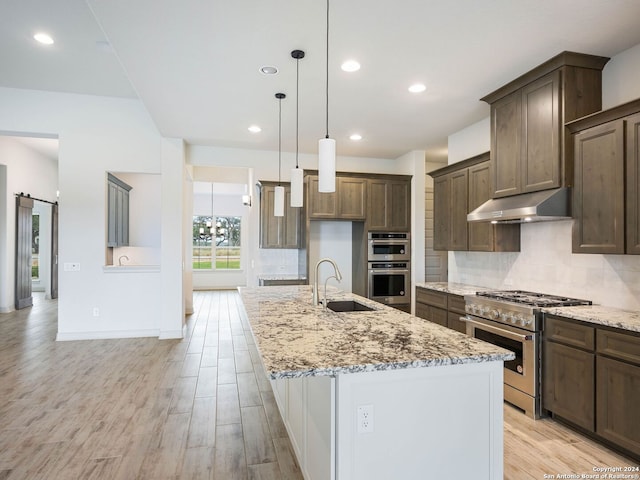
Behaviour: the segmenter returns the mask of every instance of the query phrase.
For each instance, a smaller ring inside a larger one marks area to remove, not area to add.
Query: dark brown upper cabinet
[[[363,178],[348,176],[336,176],[336,192],[326,193],[319,192],[317,175],[308,175],[306,179],[308,187],[307,205],[309,218],[312,219],[365,220],[366,216],[367,196],[367,180]]]
[[[573,135],[575,162],[575,183],[573,194],[573,253],[626,254],[640,254],[640,99],[569,123],[567,127]]]
[[[368,211],[367,216],[368,230],[385,231],[398,231],[402,232],[410,230],[411,222],[411,187],[410,178],[398,179],[380,178],[368,179]]]
[[[520,224],[492,224],[488,222],[467,223],[467,214],[480,205],[491,198],[492,189],[490,156],[488,152],[463,161],[452,164],[429,173],[434,180],[434,250],[471,251],[520,251]]]
[[[506,85],[483,98],[491,107],[491,133],[492,197],[496,198],[572,185],[573,181],[573,143],[565,140],[565,123],[597,111],[601,109],[601,71],[609,58],[568,52],[563,52]]]
[[[260,181],[260,248],[267,249],[296,249],[301,247],[302,241],[302,230],[303,226],[302,217],[302,208],[290,207],[290,183],[283,183],[282,185],[285,189],[285,205],[283,217],[274,217],[275,188],[279,183]]]

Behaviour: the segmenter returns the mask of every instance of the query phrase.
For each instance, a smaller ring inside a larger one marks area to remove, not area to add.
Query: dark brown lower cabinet
[[[595,363],[595,354],[589,352],[552,342],[545,342],[543,363],[544,367],[544,383],[543,400],[544,408],[565,419],[590,431],[594,431],[595,423],[594,395]]]
[[[593,436],[640,460],[640,333],[585,324],[571,319],[546,316],[544,321],[543,346],[543,405],[545,410],[560,418],[591,432]]]
[[[600,356],[597,357],[597,393],[596,398],[597,410],[596,433],[615,444],[640,456],[640,366],[630,364]]]
[[[443,326],[447,327],[447,310],[419,303],[416,303],[416,316],[425,319]]]
[[[458,331],[462,333],[466,333],[466,324],[458,319],[465,314],[465,302],[463,296],[453,294],[420,287],[416,287],[415,297],[416,299],[416,316]]]

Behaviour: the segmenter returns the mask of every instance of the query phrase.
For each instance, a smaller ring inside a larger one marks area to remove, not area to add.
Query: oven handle
[[[407,269],[396,269],[390,268],[388,269],[369,269],[369,272],[374,274],[381,273],[407,273],[410,271]]]
[[[530,335],[526,335],[520,334],[505,330],[474,320],[468,316],[458,318],[461,321],[473,325],[491,333],[493,333],[515,341],[532,341],[534,336]]]

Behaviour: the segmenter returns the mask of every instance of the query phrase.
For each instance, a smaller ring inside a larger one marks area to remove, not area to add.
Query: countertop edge
[[[345,367],[322,369],[300,370],[269,372],[269,379],[276,379],[299,378],[313,376],[332,376],[342,374],[346,374],[381,371],[416,368],[441,367],[439,366],[472,364],[511,360],[515,359],[515,354],[512,352],[505,354],[482,355],[459,358],[445,358],[433,360],[421,360],[402,362],[397,362],[378,364],[354,365]]]

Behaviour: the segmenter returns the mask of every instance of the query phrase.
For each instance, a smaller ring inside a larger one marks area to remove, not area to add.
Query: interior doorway
[[[31,305],[30,297],[35,285],[35,291],[45,289],[42,296],[48,299],[57,297],[57,243],[58,153],[58,139],[4,134],[0,136],[0,273],[3,280],[0,284],[0,313],[9,313],[17,308]],[[37,229],[34,235],[34,213]]]

